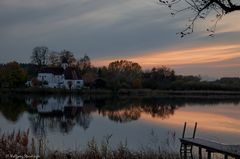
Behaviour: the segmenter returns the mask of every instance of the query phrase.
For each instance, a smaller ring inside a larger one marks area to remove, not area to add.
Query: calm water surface
[[[99,143],[110,136],[110,143],[113,147],[117,145],[121,142],[128,145],[129,148],[136,149],[143,147],[154,147],[158,146],[172,150],[178,150],[179,143],[178,139],[181,135],[184,121],[189,123],[187,131],[188,136],[192,136],[192,128],[195,122],[198,122],[197,136],[225,143],[234,144],[240,144],[240,99],[221,99],[199,98],[168,98],[164,97],[160,98],[110,98],[71,96],[9,96],[5,95],[0,98],[0,128],[1,133],[20,129],[25,130],[29,129],[31,134],[35,138],[44,138],[50,149],[73,150],[86,147],[87,142],[94,138]]]

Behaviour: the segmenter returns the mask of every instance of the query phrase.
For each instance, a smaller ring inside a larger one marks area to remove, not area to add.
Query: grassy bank
[[[172,152],[164,151],[160,149],[142,149],[137,151],[133,151],[128,148],[126,144],[118,143],[120,144],[113,149],[109,146],[109,139],[104,140],[99,146],[94,139],[93,139],[87,143],[87,147],[85,150],[69,151],[65,152],[48,150],[46,143],[41,139],[37,141],[34,138],[30,139],[29,135],[29,131],[23,132],[18,131],[17,133],[13,132],[9,134],[1,134],[0,139],[0,159],[9,158],[13,158],[13,156],[20,158],[29,158],[29,156],[33,156],[30,158],[53,159],[178,159],[180,158],[178,154]]]
[[[2,88],[1,90],[0,88],[0,92],[5,93],[13,93],[30,94],[97,94],[95,95],[102,94],[111,94],[114,92],[110,90],[99,89],[93,90],[87,89],[75,90],[77,89],[70,90],[66,89],[48,88]]]

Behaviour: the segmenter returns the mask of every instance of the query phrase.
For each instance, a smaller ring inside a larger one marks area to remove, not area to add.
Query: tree
[[[160,67],[152,68],[152,70],[147,72],[144,72],[143,77],[143,86],[147,88],[156,89],[166,89],[170,87],[171,83],[171,82],[175,81],[176,77],[175,75],[175,71],[165,66]]]
[[[40,67],[47,64],[48,54],[48,48],[44,46],[40,46],[42,47],[35,47],[33,50],[31,58],[32,59],[32,63],[35,64],[36,64]]]
[[[137,63],[130,61],[125,60],[121,60],[119,61],[115,61],[109,64],[108,69],[110,71],[113,73],[118,74],[126,75],[127,78],[133,79],[140,76],[142,72],[141,66]]]
[[[95,87],[93,88],[106,88],[106,81],[105,80],[101,78],[97,78],[94,82],[93,86]]]
[[[94,83],[97,78],[97,75],[93,72],[88,72],[84,74],[83,76],[84,84],[87,86],[91,86],[89,87],[93,86]]]
[[[60,61],[60,57],[58,52],[51,52],[49,55],[48,59],[49,65],[54,66],[59,66],[61,62]]]
[[[133,85],[133,83],[137,85],[136,83],[141,83],[142,74],[142,70],[140,65],[137,63],[130,61],[125,60],[121,60],[119,61],[115,61],[109,64],[108,69],[110,84],[111,82],[112,86],[116,88],[121,87],[132,87]]]
[[[61,63],[66,62],[71,66],[74,66],[76,62],[76,57],[75,59],[74,55],[71,51],[63,50],[60,54],[60,59]]]
[[[77,66],[83,74],[84,74],[90,70],[91,68],[91,62],[89,56],[85,55],[84,56],[84,57],[80,59],[77,63]]]
[[[22,68],[27,72],[28,77],[26,78],[31,79],[34,77],[37,77],[38,73],[38,71],[39,67],[35,64],[27,63],[21,63],[20,66]]]
[[[101,78],[106,79],[108,75],[108,68],[105,66],[101,67],[98,67],[97,74],[99,78]]]
[[[18,87],[23,86],[27,79],[27,74],[25,70],[20,67],[20,66],[17,62],[13,61],[6,64],[5,66],[1,67],[0,72],[0,82],[2,87],[8,87],[12,88],[14,87]]]
[[[152,78],[159,81],[162,81],[166,79],[173,81],[175,78],[175,71],[171,69],[166,66],[161,66],[163,67],[152,68],[151,75]]]
[[[214,25],[210,28],[206,30],[210,32],[210,36],[213,36],[214,34],[217,23],[224,15],[231,13],[235,11],[239,11],[240,9],[240,5],[239,0],[159,0],[160,3],[167,6],[173,11],[171,14],[174,15],[180,12],[186,11],[190,11],[190,14],[192,14],[192,18],[189,19],[189,23],[185,29],[179,33],[182,37],[193,32],[195,22],[199,19],[205,19],[211,14],[215,14],[216,19]],[[174,8],[175,6],[180,7],[185,6],[181,9],[176,9]]]

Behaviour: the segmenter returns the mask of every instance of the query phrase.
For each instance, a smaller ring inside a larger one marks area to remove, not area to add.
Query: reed
[[[46,159],[178,159],[180,158],[178,154],[173,152],[165,151],[161,150],[160,148],[156,150],[155,149],[143,148],[140,150],[131,150],[128,148],[127,143],[120,143],[114,148],[110,147],[109,142],[111,135],[105,137],[105,139],[98,145],[94,138],[87,143],[87,148],[83,150],[71,151],[55,151],[47,150],[47,146],[43,139],[37,140],[33,138],[30,138],[29,134],[29,130],[25,131],[20,131],[9,133],[0,133],[0,159],[9,158],[13,158],[9,155],[16,156],[22,156],[19,158],[26,158],[23,156],[31,156],[31,158]]]

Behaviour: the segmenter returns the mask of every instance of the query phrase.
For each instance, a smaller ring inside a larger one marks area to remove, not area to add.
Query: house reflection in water
[[[70,97],[62,98],[53,98],[53,97],[43,100],[37,107],[37,109],[38,113],[44,116],[61,116],[74,117],[77,113],[83,106],[83,99],[82,101],[81,97],[74,97],[68,96]]]
[[[129,100],[128,98],[119,100],[120,99],[102,98],[89,98],[85,97],[84,100],[78,96],[50,96],[44,97],[31,98],[26,101],[31,107],[30,113],[32,113],[30,120],[31,126],[35,134],[43,136],[49,131],[54,132],[69,133],[74,127],[79,126],[85,130],[88,129],[92,120],[95,115],[105,117],[112,121],[119,123],[126,123],[139,120],[143,116],[147,114],[151,116],[151,118],[158,118],[164,120],[169,118],[174,115],[175,110],[181,107],[185,106],[185,104],[192,101],[180,101],[176,99],[169,100],[164,98],[154,99]]]
[[[27,101],[27,103],[32,106],[31,107],[33,113],[30,117],[31,129],[32,127],[33,132],[36,136],[43,137],[46,135],[47,131],[58,132],[67,133],[71,131],[74,126],[78,125],[82,127],[85,131],[88,128],[92,118],[90,114],[90,112],[86,112],[83,108],[84,103],[83,102],[82,98],[78,96],[77,97],[73,96],[69,96],[67,97],[55,97],[35,99],[31,99]]]

